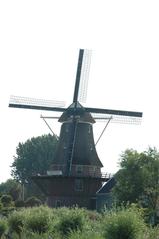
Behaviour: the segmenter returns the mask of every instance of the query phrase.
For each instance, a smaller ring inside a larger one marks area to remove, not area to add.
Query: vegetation
[[[2,202],[3,207],[8,207],[13,206],[13,200],[11,196],[12,195],[2,195],[1,200],[1,204]]]
[[[31,179],[31,176],[38,174],[42,174],[40,175],[46,174],[47,171],[50,167],[52,163],[54,157],[56,145],[57,145],[57,141],[56,137],[49,134],[47,135],[43,135],[38,137],[34,137],[28,140],[24,143],[19,143],[16,149],[16,156],[14,156],[14,160],[11,166],[12,168],[12,175],[14,179],[22,185],[23,189],[23,196],[25,193],[25,198],[32,196],[37,196],[42,199],[42,194],[41,192]]]
[[[0,195],[8,194],[11,195],[14,201],[17,200],[19,200],[21,198],[22,188],[20,183],[13,179],[8,179],[7,181],[0,184]]]
[[[19,211],[14,211],[13,213],[9,215],[8,219],[8,223],[10,235],[12,233],[16,233],[19,237],[20,238],[23,231],[24,225],[24,220],[25,222],[24,215],[23,216],[22,211],[18,212]]]
[[[112,209],[104,210],[100,213],[75,207],[71,208],[52,208],[42,205],[42,197],[40,192],[30,179],[33,174],[45,174],[50,167],[54,156],[57,140],[54,136],[48,135],[43,136],[32,139],[18,145],[12,166],[12,175],[15,179],[10,179],[5,182],[0,184],[0,238],[29,239],[110,239],[159,239],[159,227],[157,226],[157,213],[159,210],[159,152],[154,148],[150,148],[146,151],[141,153],[131,149],[126,150],[121,156],[120,161],[120,170],[115,174],[116,184],[112,191],[112,194],[115,200],[115,205]],[[35,196],[40,195],[40,200]]]
[[[2,237],[6,231],[7,229],[7,223],[6,219],[2,219],[4,218],[0,219],[0,238],[2,238]]]
[[[37,207],[29,208],[24,208],[13,212],[6,218],[0,218],[0,238],[7,239],[7,238],[22,239],[54,239],[52,238],[61,239],[129,239],[158,239],[159,231],[159,227],[152,228],[145,224],[144,219],[140,210],[133,206],[127,207],[114,208],[110,211],[103,211],[101,214],[84,209],[76,208],[62,208],[52,209],[45,206],[41,206]]]
[[[152,218],[156,221],[157,215],[156,215],[159,205],[159,152],[155,149],[149,148],[147,151],[140,153],[134,150],[127,150],[121,155],[120,164],[121,169],[117,173],[115,176],[116,180],[116,184],[113,190],[114,197],[116,198],[118,204],[128,203],[138,203],[142,207],[146,209],[147,215]]]
[[[75,208],[71,210],[70,209],[69,213],[65,213],[61,219],[58,224],[58,230],[63,237],[69,235],[71,231],[74,232],[79,232],[83,231],[85,223],[86,223],[87,219],[87,217],[84,217],[84,213],[82,213],[82,210],[77,209],[79,208]]]
[[[141,215],[140,211],[138,211],[135,207],[131,207],[126,209],[125,208],[121,208],[121,209],[116,211],[112,210],[112,211],[106,213],[105,217],[105,221],[103,229],[104,231],[104,238],[115,239],[140,239],[143,237],[142,236],[146,230],[146,226],[145,225],[144,220]]]
[[[14,203],[12,198],[11,195],[2,195],[0,199],[0,214],[4,216],[8,216],[8,214],[9,214],[13,211],[15,207],[14,208]]]
[[[40,207],[35,207],[31,209],[27,210],[26,220],[25,221],[25,225],[27,230],[33,233],[42,234],[44,234],[50,231],[51,227],[52,215],[51,210],[47,207],[42,206]]]
[[[40,206],[42,204],[41,200],[37,198],[34,196],[33,197],[29,197],[24,203],[25,207],[31,207]]]

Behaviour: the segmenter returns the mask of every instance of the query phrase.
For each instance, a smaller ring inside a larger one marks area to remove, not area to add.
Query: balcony
[[[71,167],[71,171],[69,175],[71,177],[76,177],[80,178],[83,177],[100,178],[104,180],[102,181],[106,181],[112,177],[113,175],[109,174],[111,173],[101,172],[101,168],[95,166],[81,165],[72,165]],[[50,176],[67,176],[66,173],[66,165],[52,165],[52,169],[48,171],[47,170],[47,175]]]

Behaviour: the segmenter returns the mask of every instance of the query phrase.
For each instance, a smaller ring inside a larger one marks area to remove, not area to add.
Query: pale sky
[[[79,48],[92,49],[92,60],[89,81],[87,102],[83,106],[135,111],[143,111],[143,119],[141,125],[110,124],[97,147],[97,152],[104,166],[104,172],[115,173],[118,168],[118,162],[121,152],[128,148],[132,148],[141,151],[147,150],[148,146],[155,147],[159,150],[159,92],[158,80],[159,76],[159,0],[148,0],[124,0],[66,0],[29,0],[25,1],[21,0],[0,0],[0,97],[0,143],[1,147],[0,182],[10,178],[10,168],[19,142],[24,142],[31,137],[49,133],[50,131],[40,117],[41,112],[44,115],[52,115],[52,112],[8,108],[9,99],[10,95],[26,96],[30,97],[66,101],[66,107],[72,102]],[[103,122],[94,124],[95,141],[104,127]],[[49,122],[55,133],[59,133],[60,124],[55,121]]]

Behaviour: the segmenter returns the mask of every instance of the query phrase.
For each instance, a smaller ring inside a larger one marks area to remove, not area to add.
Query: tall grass
[[[2,238],[2,237],[6,231],[7,229],[7,223],[6,219],[1,218],[0,221],[0,238]]]
[[[84,209],[76,208],[65,208],[52,209],[45,206],[38,207],[19,209],[11,213],[7,219],[0,219],[0,236],[5,239],[4,233],[8,232],[11,236],[11,238],[18,239],[65,239],[63,238],[72,239],[144,239],[159,239],[159,227],[151,228],[147,226],[144,222],[142,215],[139,211],[132,207],[128,208],[115,208],[110,211],[106,211],[102,213],[98,213],[95,211],[91,211]]]
[[[83,212],[80,210],[76,208],[74,209],[70,209],[69,213],[66,213],[61,219],[58,224],[58,227],[57,227],[61,235],[64,237],[68,236],[68,234],[72,231],[76,232],[79,231],[83,231],[85,223],[86,218],[84,216]]]

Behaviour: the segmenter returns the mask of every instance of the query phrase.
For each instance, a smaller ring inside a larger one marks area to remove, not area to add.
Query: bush
[[[159,239],[159,226],[155,226],[157,227],[152,227],[154,228],[150,227],[149,230],[148,229],[146,233],[145,231],[145,237],[143,238],[148,239]]]
[[[11,196],[12,195],[2,195],[1,199],[1,203],[2,203],[4,207],[8,207],[13,206],[13,200]]]
[[[99,234],[97,234],[93,232],[71,232],[69,236],[69,239],[103,239],[103,237]]]
[[[28,198],[25,202],[25,206],[28,207],[33,207],[40,206],[42,204],[41,200],[35,197],[32,197]]]
[[[109,215],[105,215],[104,232],[104,238],[108,239],[141,239],[144,231],[146,227],[144,223],[143,219],[140,214],[137,210],[129,209],[122,209],[116,212],[111,212],[107,214]]]
[[[40,234],[48,232],[51,228],[51,219],[52,221],[51,214],[51,210],[49,208],[43,206],[36,208],[36,207],[26,211],[28,211],[26,218],[26,229],[27,229],[32,232]]]
[[[24,201],[22,200],[16,200],[15,203],[15,207],[20,208],[20,207],[24,207],[25,205]]]
[[[7,223],[5,219],[0,219],[0,239],[5,232],[7,228]]]
[[[85,221],[84,214],[81,209],[76,208],[72,208],[74,209],[68,209],[66,214],[61,217],[58,225],[58,229],[61,235],[66,236],[72,231],[82,231],[84,227]]]
[[[1,215],[5,217],[7,217],[16,209],[13,207],[3,207],[1,210]]]
[[[23,211],[18,212],[17,211],[13,212],[9,217],[8,219],[9,231],[12,233],[16,233],[20,238],[20,236],[24,229],[25,220],[25,216],[23,212]]]

